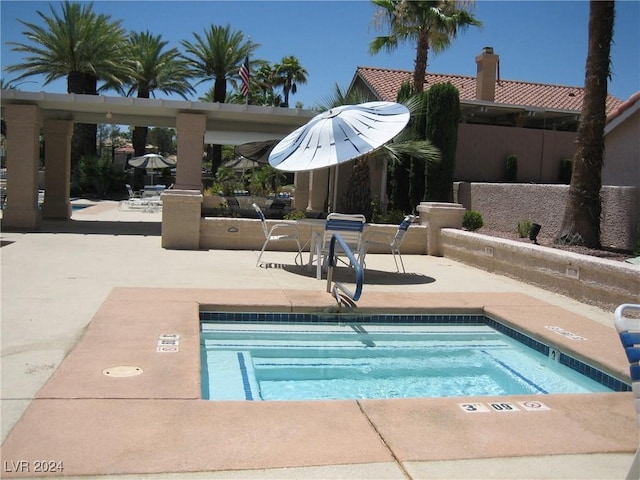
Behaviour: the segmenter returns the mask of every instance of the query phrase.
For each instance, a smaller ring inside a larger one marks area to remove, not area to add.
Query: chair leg
[[[320,280],[322,275],[322,268],[324,260],[322,253],[322,249],[320,244],[319,241],[316,247],[316,279]]]
[[[302,251],[300,243],[298,239],[297,238],[295,239],[298,249],[298,254],[294,260],[294,262],[297,266],[298,265],[297,260],[298,256],[300,259],[300,264],[301,266],[304,264],[303,261]]]
[[[405,267],[403,261],[401,254],[399,250],[396,251],[396,252],[400,261],[400,263],[402,267],[402,272],[405,273],[406,273]]]
[[[405,268],[400,251],[396,249],[392,249],[391,251],[396,267],[396,273],[399,273],[400,271],[398,263],[396,256],[398,257],[400,261],[400,265],[402,266],[402,272],[406,274]]]

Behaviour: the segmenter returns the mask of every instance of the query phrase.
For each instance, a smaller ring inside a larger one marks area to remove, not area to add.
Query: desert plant
[[[526,238],[528,235],[531,228],[532,221],[528,220],[521,220],[523,221],[518,221],[517,228],[518,233],[520,238]]]
[[[517,178],[517,172],[518,168],[517,161],[517,157],[512,154],[507,156],[506,161],[506,175],[507,181],[515,182]]]
[[[477,211],[473,210],[468,210],[464,215],[462,223],[463,228],[470,231],[474,231],[480,229],[483,225],[483,219],[481,213]]]

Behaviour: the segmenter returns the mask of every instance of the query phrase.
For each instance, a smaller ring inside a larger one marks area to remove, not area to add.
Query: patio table
[[[307,265],[309,270],[311,270],[315,254],[317,242],[322,240],[323,233],[325,228],[326,220],[327,219],[305,218],[296,220],[296,225],[309,228],[310,232],[309,238],[302,247],[303,252],[309,246],[309,259]],[[369,223],[365,223],[364,226],[363,236],[369,225]]]

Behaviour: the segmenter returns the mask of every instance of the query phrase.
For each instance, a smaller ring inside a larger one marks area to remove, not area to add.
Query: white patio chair
[[[324,231],[321,233],[322,237],[314,239],[316,259],[316,278],[321,280],[322,270],[326,268],[327,258],[329,251],[331,238],[334,233],[339,233],[347,245],[357,257],[357,261],[361,264],[362,236],[366,217],[361,214],[352,214],[332,213],[327,216]],[[337,251],[336,258],[346,263],[340,259],[341,255]],[[310,259],[310,266],[313,260]]]
[[[296,225],[285,223],[277,223],[268,228],[265,216],[260,207],[255,203],[251,204],[259,217],[265,237],[265,241],[262,248],[256,263],[256,267],[260,265],[261,258],[269,242],[285,241],[294,242],[296,243],[298,251],[295,261],[297,265],[297,258],[300,257],[300,264],[302,264],[302,255],[301,246],[299,240],[299,235]],[[276,233],[279,231],[288,231],[289,233],[280,234]]]
[[[413,215],[406,215],[399,225],[394,235],[382,232],[375,232],[366,238],[365,238],[362,255],[361,263],[364,265],[367,251],[369,247],[373,247],[390,248],[396,267],[396,273],[400,272],[397,258],[399,258],[403,273],[406,273],[405,267],[402,258],[400,251],[400,248],[409,227],[412,224],[416,217]]]
[[[154,212],[161,208],[162,208],[162,202],[159,195],[151,197],[142,197],[139,192],[134,192],[130,184],[125,184],[129,197],[127,200],[123,200],[119,202],[118,209],[122,211],[136,210],[140,211],[141,210],[145,212]]]
[[[624,316],[626,311],[632,311],[640,314],[640,304],[622,304],[615,309],[614,320],[615,326],[619,334],[621,342],[630,365],[630,376],[632,383],[632,390],[634,394],[634,402],[637,415],[638,424],[640,425],[640,317],[633,318],[629,316]],[[627,480],[637,480],[640,476],[640,445],[639,445],[627,475]]]

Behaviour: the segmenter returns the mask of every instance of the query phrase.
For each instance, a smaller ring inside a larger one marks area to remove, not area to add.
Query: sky
[[[305,108],[313,108],[332,95],[336,84],[344,91],[349,87],[358,66],[413,70],[416,46],[407,42],[392,53],[369,54],[368,47],[373,37],[387,33],[373,26],[375,7],[366,0],[319,1],[310,0],[284,1],[265,0],[261,1],[112,1],[96,0],[93,11],[110,15],[113,20],[121,20],[124,29],[159,34],[170,46],[182,50],[180,40],[194,41],[194,33],[203,34],[211,25],[230,26],[261,46],[255,50],[255,57],[277,64],[285,56],[295,55],[308,73],[306,84],[299,84],[297,94],[289,96],[291,105],[301,102]],[[476,76],[475,57],[488,45],[500,56],[500,74],[503,79],[583,87],[587,50],[589,3],[585,1],[511,1],[477,0],[474,15],[484,24],[481,29],[473,28],[459,34],[449,49],[429,57],[427,72]],[[640,0],[617,0],[612,51],[612,78],[609,85],[609,93],[625,101],[640,88]],[[7,42],[26,42],[22,21],[43,24],[36,11],[51,17],[51,4],[58,11],[59,2],[19,1],[0,0],[2,46],[0,61],[3,81],[11,81],[15,74],[5,75],[4,66],[22,62],[20,54],[13,52]],[[17,82],[19,90],[66,93],[66,79],[43,85],[41,78],[33,77]],[[196,86],[195,100],[213,86],[213,79]],[[180,99],[157,92],[156,98]]]

